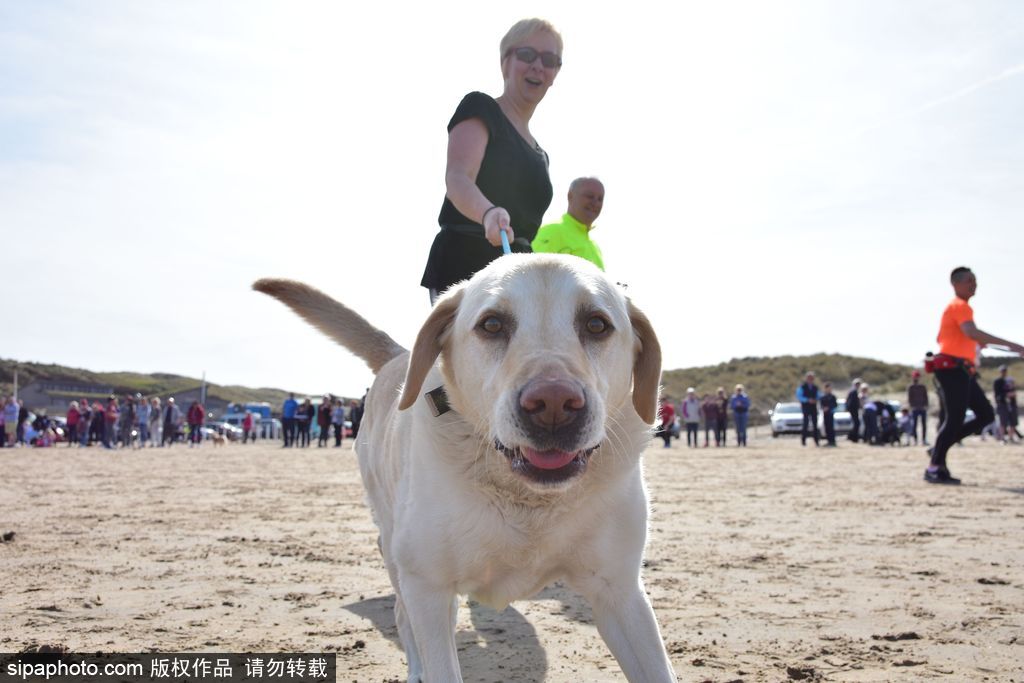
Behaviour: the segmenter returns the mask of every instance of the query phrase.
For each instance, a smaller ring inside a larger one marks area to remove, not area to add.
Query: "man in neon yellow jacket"
[[[594,222],[601,213],[605,192],[603,184],[597,178],[583,177],[575,179],[571,184],[568,193],[568,210],[560,222],[540,226],[531,248],[536,252],[572,254],[590,261],[604,271],[604,266],[600,249],[590,237]]]

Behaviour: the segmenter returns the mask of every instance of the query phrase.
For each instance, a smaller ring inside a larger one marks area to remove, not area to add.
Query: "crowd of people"
[[[350,424],[352,439],[357,435],[362,417],[364,401],[352,399],[346,404],[343,398],[325,394],[318,406],[313,404],[312,399],[307,397],[300,403],[296,398],[293,392],[282,404],[282,425],[283,447],[309,447],[313,425],[317,426],[318,436],[317,447],[327,447],[333,433],[334,447],[341,447],[344,438],[346,419]]]
[[[206,410],[199,401],[193,401],[185,413],[177,406],[172,396],[163,404],[158,396],[146,397],[138,393],[126,395],[119,399],[113,394],[105,400],[84,398],[70,402],[62,424],[44,414],[37,415],[30,421],[30,414],[21,401],[11,397],[2,400],[0,411],[3,420],[4,446],[13,447],[28,446],[51,446],[63,441],[69,446],[86,447],[96,445],[107,449],[155,447],[169,446],[181,442],[188,442],[191,448],[199,446],[203,440],[202,428],[206,420]]]
[[[912,370],[906,393],[906,407],[898,407],[889,401],[873,398],[870,385],[859,378],[854,379],[846,396],[845,410],[849,415],[851,424],[846,436],[849,441],[875,445],[928,445],[929,392],[923,383],[921,370]],[[737,385],[735,393],[730,397],[720,386],[715,395],[706,394],[699,396],[694,388],[688,388],[684,399],[677,403],[662,395],[657,433],[670,448],[672,438],[681,438],[685,430],[687,445],[692,448],[703,447],[727,445],[727,429],[730,413],[735,421],[736,446],[745,446],[750,401],[742,385]],[[837,447],[835,417],[840,404],[830,381],[818,387],[814,372],[807,372],[802,383],[796,388],[795,397],[802,407],[801,444],[805,445],[811,439],[816,446]],[[995,420],[989,422],[987,429],[978,431],[983,437],[988,431],[1005,444],[1023,441],[1019,429],[1015,379],[1008,374],[1008,366],[1002,365],[994,382]],[[940,400],[938,415],[940,427],[945,421],[944,408]]]
[[[716,448],[727,446],[727,431],[730,413],[733,419],[737,447],[747,447],[747,431],[751,401],[742,384],[737,384],[732,395],[728,395],[723,387],[719,387],[715,395],[705,394],[698,399],[695,388],[688,388],[684,399],[677,405],[667,396],[663,395],[660,400],[660,422],[655,433],[663,439],[665,448],[670,447],[672,438],[681,438],[681,428],[685,426],[688,446],[695,448],[700,446],[700,427],[704,425],[704,447],[709,447],[712,433]]]
[[[117,449],[172,446],[177,443],[188,443],[191,448],[201,446],[208,417],[205,407],[196,399],[183,411],[172,396],[164,401],[158,396],[147,397],[137,393],[92,400],[85,398],[69,401],[65,418],[52,418],[44,414],[34,415],[14,396],[0,398],[0,447],[51,446],[61,443],[78,447],[96,446],[108,449]],[[285,447],[309,447],[312,434],[317,434],[319,447],[328,446],[333,435],[335,447],[341,447],[348,421],[352,438],[357,434],[362,419],[363,401],[354,399],[346,403],[343,398],[326,395],[318,406],[307,397],[300,404],[292,393],[282,407],[282,433]],[[241,421],[241,435],[219,434],[213,437],[238,438],[244,443],[255,443],[259,437],[260,417],[247,410]],[[231,429],[218,422],[210,429]],[[272,430],[262,434],[266,438],[273,434]]]
[[[890,402],[872,397],[870,386],[859,378],[854,379],[845,400],[845,411],[850,415],[851,425],[846,437],[853,442],[861,442],[872,445],[892,445],[903,444],[905,436],[908,446],[912,438],[917,444],[917,426],[920,425],[921,439],[926,446],[928,397],[927,389],[920,383],[920,371],[914,370],[911,375],[911,384],[907,390],[909,408],[896,409]],[[808,439],[813,439],[815,445],[820,445],[822,435],[818,426],[820,409],[826,447],[837,447],[835,417],[839,406],[838,397],[834,394],[831,382],[823,382],[821,389],[816,385],[814,372],[807,372],[803,383],[796,389],[796,398],[800,403],[802,415],[801,444],[806,445]]]

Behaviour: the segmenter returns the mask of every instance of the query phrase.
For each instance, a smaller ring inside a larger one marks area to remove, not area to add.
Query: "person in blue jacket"
[[[813,372],[807,372],[804,383],[798,386],[796,393],[796,398],[800,402],[803,415],[801,438],[802,445],[806,445],[806,441],[809,434],[813,433],[813,439],[816,446],[820,446],[820,437],[817,425],[818,411],[818,402],[820,398],[820,391],[814,382],[815,376]]]
[[[282,407],[282,423],[284,435],[284,442],[283,447],[290,447],[295,444],[296,436],[296,417],[298,406],[294,393],[291,393],[288,399],[285,400]]]
[[[745,447],[747,444],[747,437],[746,432],[750,406],[750,400],[746,393],[742,384],[737,384],[735,388],[735,393],[730,400],[730,407],[733,413],[736,427],[737,446]]]

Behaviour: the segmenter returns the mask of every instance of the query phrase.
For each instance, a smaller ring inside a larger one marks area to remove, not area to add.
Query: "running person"
[[[979,434],[995,417],[994,411],[977,380],[975,361],[979,345],[1001,345],[1018,354],[1024,354],[1024,346],[1000,338],[978,329],[973,320],[973,311],[968,302],[975,295],[977,287],[976,277],[969,268],[960,266],[953,270],[950,277],[955,296],[943,312],[938,336],[939,354],[934,357],[934,373],[942,395],[945,414],[934,447],[930,451],[931,461],[923,476],[926,482],[938,484],[960,484],[960,480],[952,476],[946,464],[947,452],[951,446],[971,434]],[[969,422],[963,422],[968,406],[975,412],[975,418]]]

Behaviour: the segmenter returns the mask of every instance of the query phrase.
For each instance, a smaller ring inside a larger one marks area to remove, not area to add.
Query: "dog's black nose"
[[[581,387],[571,381],[563,379],[533,379],[524,386],[519,397],[520,408],[536,426],[551,430],[556,430],[572,422],[586,406],[586,399]]]

